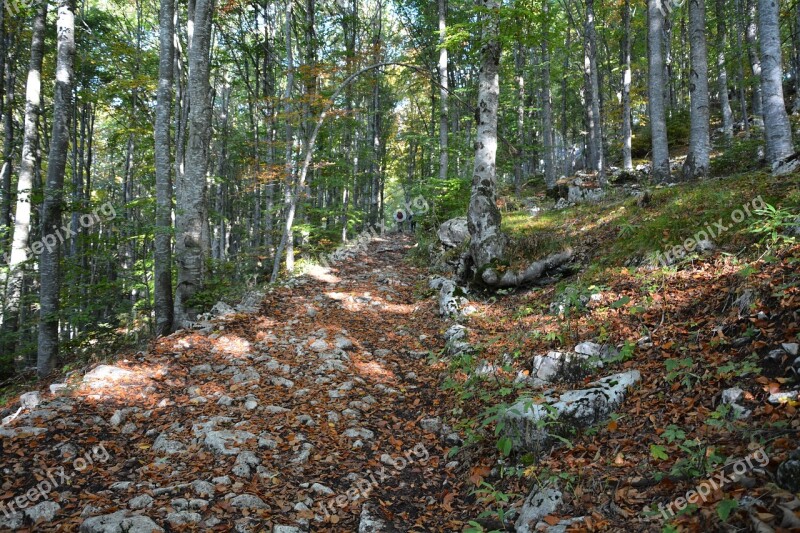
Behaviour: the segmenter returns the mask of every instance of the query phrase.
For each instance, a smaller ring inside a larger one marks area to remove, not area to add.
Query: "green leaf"
[[[509,455],[512,449],[512,444],[513,446],[512,440],[508,437],[503,437],[497,441],[497,446],[498,450],[505,456]]]
[[[631,298],[626,296],[625,296],[612,303],[611,306],[612,309],[619,309],[624,306],[628,304],[631,300]]]
[[[651,445],[650,448],[651,456],[656,459],[663,460],[668,460],[668,455],[664,446],[658,445]]]
[[[738,501],[734,499],[724,499],[718,503],[717,507],[717,511],[718,515],[722,521],[727,521],[732,511],[738,508]]]

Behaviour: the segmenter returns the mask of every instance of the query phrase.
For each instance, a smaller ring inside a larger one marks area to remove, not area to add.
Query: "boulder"
[[[469,237],[468,223],[466,217],[459,217],[447,221],[442,224],[437,231],[437,235],[444,246],[454,248],[461,246]]]
[[[545,487],[535,486],[525,501],[520,511],[520,514],[515,525],[517,533],[532,533],[539,530],[537,525],[541,519],[554,513],[562,502],[563,496],[560,490],[555,487]]]
[[[559,399],[547,398],[545,404],[534,404],[531,399],[520,399],[503,414],[505,435],[510,438],[515,451],[529,451],[539,453],[554,437],[568,434],[574,429],[584,428],[603,419],[624,400],[628,388],[637,383],[642,377],[636,370],[612,375],[589,384],[588,388],[568,391],[562,394]]]
[[[777,484],[781,487],[793,493],[800,493],[800,448],[790,455],[790,458],[779,465],[776,475]]]

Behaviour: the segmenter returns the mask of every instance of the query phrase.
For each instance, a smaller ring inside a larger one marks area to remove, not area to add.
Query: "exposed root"
[[[481,279],[487,286],[498,289],[505,288],[516,287],[533,283],[537,281],[541,278],[549,271],[563,265],[571,260],[574,255],[573,251],[571,249],[554,254],[542,260],[534,262],[524,270],[520,271],[506,271],[501,274],[495,268],[488,268],[481,274]]]

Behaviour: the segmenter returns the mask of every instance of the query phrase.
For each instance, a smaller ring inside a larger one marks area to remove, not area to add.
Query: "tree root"
[[[506,271],[500,274],[495,268],[488,268],[482,273],[481,278],[482,282],[488,286],[497,289],[515,287],[533,283],[543,277],[548,271],[561,266],[570,261],[574,255],[573,251],[571,249],[554,254],[544,259],[535,262],[522,271]]]

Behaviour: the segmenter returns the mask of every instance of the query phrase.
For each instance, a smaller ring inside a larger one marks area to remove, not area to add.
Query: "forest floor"
[[[0,530],[124,532],[160,530],[392,532],[509,530],[532,486],[557,485],[563,494],[563,505],[542,518],[542,528],[577,518],[571,531],[790,531],[800,527],[800,499],[775,484],[777,467],[798,447],[797,345],[800,332],[800,244],[778,235],[785,229],[762,213],[717,238],[714,252],[691,254],[674,267],[648,267],[645,252],[691,235],[757,195],[797,216],[798,181],[742,178],[655,190],[650,207],[629,198],[567,209],[506,214],[515,259],[539,257],[557,241],[575,247],[580,264],[578,273],[547,287],[469,294],[474,313],[463,320],[475,351],[447,358],[442,334],[454,321],[443,319],[428,284],[433,260],[419,261],[426,246],[400,234],[376,240],[357,257],[268,289],[258,312],[221,317],[203,331],[182,331],[154,342],[148,350],[72,375],[65,390],[20,399],[31,408],[0,430]],[[572,390],[602,376],[638,369],[642,380],[609,418],[565,437],[541,455],[510,453],[494,430],[501,413],[522,396],[539,402],[544,392],[528,383],[533,355],[570,351],[586,340],[618,352],[602,369],[569,375],[549,385],[547,395]],[[723,475],[702,501],[673,514],[658,511]],[[730,471],[748,457],[752,460],[744,473]],[[760,241],[751,228],[775,229]],[[737,386],[736,407],[722,401]],[[14,516],[8,506],[25,509]]]
[[[436,417],[443,417],[452,401],[439,384],[441,372],[429,365],[428,354],[441,348],[441,322],[433,301],[415,299],[415,286],[428,275],[402,261],[411,239],[402,236],[391,241],[376,240],[366,253],[324,275],[306,277],[266,294],[260,314],[230,316],[208,333],[181,332],[155,342],[150,351],[88,373],[67,396],[45,402],[0,431],[3,475],[0,502],[7,505],[20,495],[25,514],[0,516],[0,528],[37,530],[126,531],[131,526],[169,530],[265,531],[280,524],[318,531],[356,531],[363,524],[376,523],[374,531],[392,531],[387,524],[396,523],[399,531],[461,531],[465,518],[479,513],[467,504],[465,482],[447,458],[449,432]],[[33,500],[36,488],[51,473],[57,483]],[[79,457],[89,458],[86,469]]]

